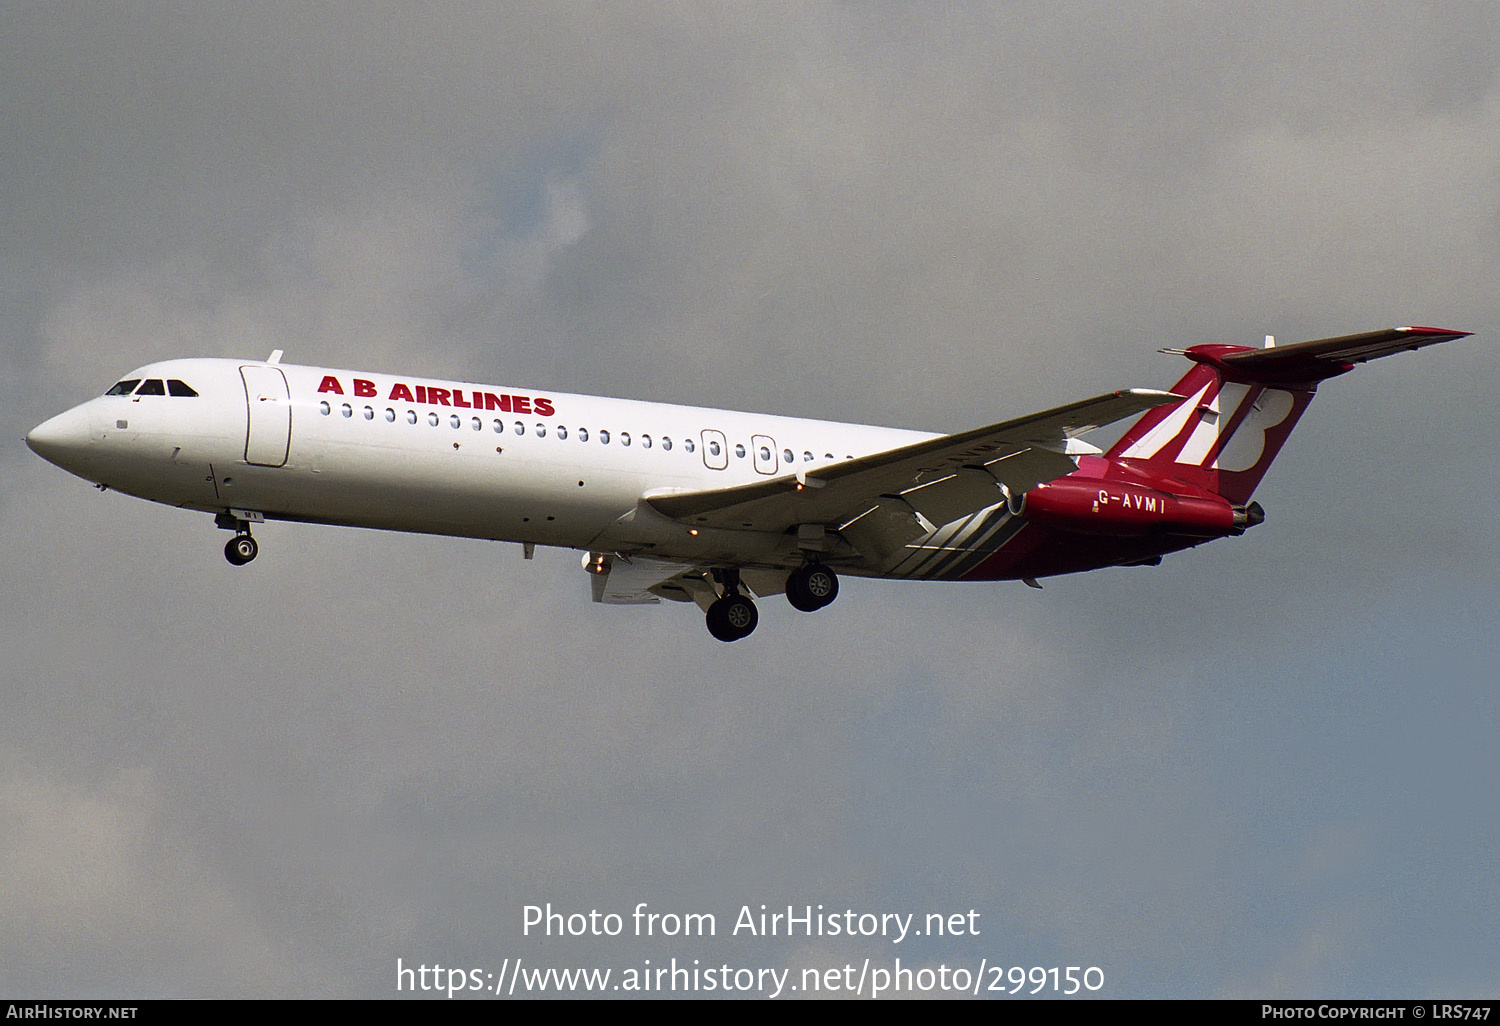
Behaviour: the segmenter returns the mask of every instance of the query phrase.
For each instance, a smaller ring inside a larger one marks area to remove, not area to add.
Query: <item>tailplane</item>
[[[1135,470],[1219,495],[1238,507],[1246,503],[1314,396],[1318,382],[1350,371],[1355,363],[1464,337],[1470,333],[1425,327],[1402,327],[1263,349],[1226,345],[1199,345],[1186,350],[1163,350],[1188,357],[1196,365],[1171,389],[1185,401],[1147,412],[1106,454],[1108,460],[1127,471]]]

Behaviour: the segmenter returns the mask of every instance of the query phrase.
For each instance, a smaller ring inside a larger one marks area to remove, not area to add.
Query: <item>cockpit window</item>
[[[195,397],[199,395],[193,388],[182,381],[177,379],[170,379],[167,381],[168,395],[179,397]]]
[[[108,396],[123,396],[131,394],[139,383],[141,379],[127,379],[117,383],[105,393]]]
[[[141,385],[137,393],[140,396],[161,396],[166,394],[163,381],[160,379],[147,379]]]

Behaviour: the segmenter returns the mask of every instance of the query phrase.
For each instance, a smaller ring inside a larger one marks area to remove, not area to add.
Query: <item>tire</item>
[[[706,617],[707,627],[712,636],[721,641],[730,642],[746,637],[753,632],[758,622],[758,611],[751,600],[741,595],[731,595],[721,598],[709,606]]]
[[[237,535],[228,542],[225,547],[225,556],[229,563],[236,566],[242,566],[253,560],[258,553],[258,544],[250,535]]]
[[[786,593],[789,603],[799,611],[812,612],[829,605],[837,596],[839,588],[837,575],[830,568],[813,562],[800,568],[789,575],[786,587]]]

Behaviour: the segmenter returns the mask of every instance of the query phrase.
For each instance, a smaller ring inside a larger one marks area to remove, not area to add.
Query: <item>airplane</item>
[[[1429,327],[1399,327],[1276,347],[1206,344],[1160,351],[1186,357],[1193,365],[1170,391],[1126,389],[953,435],[395,375],[282,364],[280,349],[263,361],[210,358],[174,359],[142,366],[94,398],[36,426],[25,439],[39,456],[99,487],[211,515],[231,535],[224,554],[237,567],[257,558],[251,526],[275,519],[517,542],[529,560],[537,545],[582,549],[595,603],[631,604],[673,601],[698,604],[715,639],[745,639],[759,622],[755,600],[783,593],[793,608],[810,613],[835,601],[840,577],[1022,582],[1111,566],[1155,566],[1165,555],[1243,532],[1265,520],[1252,494],[1321,383],[1369,360],[1465,337],[1471,333]],[[1135,416],[1140,417],[1106,452],[1082,439],[1085,432]]]

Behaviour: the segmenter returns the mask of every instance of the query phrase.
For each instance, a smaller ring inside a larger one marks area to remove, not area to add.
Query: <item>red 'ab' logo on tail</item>
[[[1230,472],[1242,472],[1251,470],[1259,464],[1266,447],[1266,434],[1273,428],[1283,423],[1292,412],[1295,405],[1293,394],[1277,389],[1264,389],[1253,401],[1250,408],[1239,425],[1221,447],[1213,465],[1215,469]],[[1247,388],[1240,385],[1229,387]]]
[[[1143,472],[1174,484],[1167,489],[1184,486],[1214,493],[1234,504],[1246,503],[1315,394],[1312,384],[1278,388],[1251,380],[1231,380],[1207,362],[1198,362],[1171,390],[1183,398],[1180,403],[1150,411],[1111,448],[1105,458],[1121,462],[1124,476],[1133,477]]]
[[[1204,467],[1212,457],[1211,469],[1237,473],[1254,469],[1265,454],[1267,432],[1284,422],[1294,409],[1295,403],[1292,393],[1276,389],[1262,389],[1236,382],[1219,383],[1219,389],[1210,398],[1209,393],[1216,382],[1208,382],[1169,415],[1119,455],[1125,458],[1151,460],[1165,454],[1177,465]],[[1178,444],[1175,456],[1170,455],[1174,441]]]

